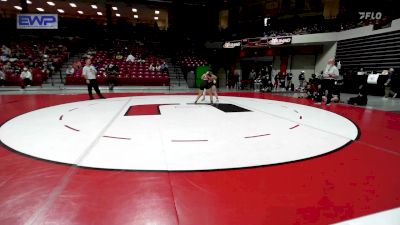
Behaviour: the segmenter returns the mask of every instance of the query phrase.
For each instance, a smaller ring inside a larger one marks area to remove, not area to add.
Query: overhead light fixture
[[[3,2],[7,2],[7,0],[0,0]]]
[[[160,11],[159,10],[155,10],[155,14],[160,14]]]
[[[118,13],[114,14],[118,17],[120,17],[120,14]]]
[[[45,10],[42,8],[36,8],[38,11],[43,12]]]
[[[76,12],[80,13],[78,14],[83,14],[83,11],[80,10]]]
[[[33,3],[29,0],[26,0],[27,5],[28,4],[32,4]]]
[[[22,7],[18,6],[14,6],[14,8],[18,10],[22,10]]]
[[[119,9],[118,8],[114,6],[114,7],[111,8],[115,11]]]
[[[155,21],[156,20],[160,19],[158,17],[154,17]]]
[[[64,10],[62,9],[58,9],[56,10],[60,13],[64,13]]]
[[[95,5],[91,5],[91,7],[94,9],[96,9],[99,8]]]
[[[134,19],[135,17],[137,20],[138,16],[139,15],[134,15]]]
[[[136,8],[132,8],[132,12],[137,12],[137,9]]]
[[[74,3],[69,3],[70,6],[74,8],[78,6]]]
[[[47,4],[51,6],[55,6],[55,3],[50,1],[48,1]]]
[[[103,15],[102,12],[97,12],[97,15],[101,15],[99,16]]]

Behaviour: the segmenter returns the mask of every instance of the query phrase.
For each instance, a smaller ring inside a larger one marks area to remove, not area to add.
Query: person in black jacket
[[[111,63],[106,67],[107,77],[107,82],[109,86],[109,90],[113,90],[114,86],[116,85],[117,75],[119,71],[119,70],[118,66]]]
[[[306,87],[307,97],[307,98],[311,99],[315,99],[318,93],[318,86],[320,83],[320,78],[319,80],[316,76],[316,74],[312,74],[312,77],[310,78],[308,83]]]
[[[353,97],[348,100],[348,104],[356,105],[360,105],[363,106],[367,105],[368,100],[367,95],[367,88],[366,81],[359,85],[358,91],[359,89],[359,94],[355,97]]]
[[[396,74],[395,73],[393,68],[390,68],[389,71],[388,78],[384,85],[385,87],[385,94],[384,98],[387,99],[391,93],[393,96],[394,99],[397,95],[399,83],[398,75]]]
[[[298,77],[299,81],[299,90],[302,91],[303,91],[306,86],[305,75],[305,71],[301,71],[301,72]]]
[[[292,90],[292,81],[293,75],[292,73],[288,73],[286,77],[286,83],[287,81],[286,86],[286,90],[289,91],[289,90],[293,91],[295,90]]]

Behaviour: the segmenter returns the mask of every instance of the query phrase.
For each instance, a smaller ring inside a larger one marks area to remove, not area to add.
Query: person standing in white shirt
[[[91,65],[91,59],[86,59],[85,64],[86,64],[83,68],[82,75],[85,77],[88,88],[88,92],[90,99],[94,99],[93,95],[92,94],[92,88],[94,89],[99,97],[100,98],[104,99],[105,98],[101,93],[99,89],[98,84],[96,79],[96,75],[97,71],[93,65]]]
[[[161,71],[166,72],[168,72],[168,66],[166,62],[164,61],[162,65],[161,63]]]
[[[328,63],[325,70],[323,74],[321,87],[319,91],[318,95],[316,99],[316,104],[321,104],[322,100],[322,96],[327,92],[327,98],[326,105],[330,105],[331,100],[332,98],[332,94],[335,83],[335,82],[339,77],[339,71],[337,67],[335,66],[335,62],[333,58],[332,58],[328,60]]]
[[[27,87],[31,86],[32,78],[32,73],[27,69],[29,68],[25,67],[24,66],[23,71],[20,76],[21,80],[21,88],[24,89],[26,85]]]

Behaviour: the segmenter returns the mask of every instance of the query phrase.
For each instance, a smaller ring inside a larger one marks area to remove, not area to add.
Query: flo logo
[[[359,12],[360,18],[360,20],[367,20],[369,19],[378,20],[382,18],[382,13],[380,12]]]

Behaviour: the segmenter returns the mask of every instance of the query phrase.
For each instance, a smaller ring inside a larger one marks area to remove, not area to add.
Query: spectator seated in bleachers
[[[118,52],[115,57],[115,59],[120,60],[124,59],[123,58],[122,54],[119,52]]]
[[[21,88],[23,89],[27,86],[31,86],[32,80],[32,75],[31,70],[30,72],[26,66],[25,68],[24,66],[23,71],[20,76],[21,80]]]
[[[81,57],[82,60],[87,60],[85,59],[91,58],[91,55],[87,54],[88,53],[84,53]]]
[[[140,54],[137,58],[137,62],[141,63],[145,63],[146,62],[145,58],[144,60]]]
[[[13,55],[12,54],[8,60],[9,62],[13,63],[17,61],[19,59],[17,58]]]
[[[87,55],[94,57],[92,56],[96,55],[96,50],[92,48],[89,48],[88,52],[87,50]]]
[[[66,76],[70,76],[74,75],[75,71],[75,70],[72,65],[69,65],[67,69],[66,70]]]
[[[148,69],[151,71],[155,71],[156,69],[156,68],[153,63],[151,63]]]
[[[81,70],[82,68],[82,64],[80,60],[78,60],[74,62],[73,66],[75,73]]]
[[[127,57],[126,60],[126,62],[135,62],[135,58],[132,54],[131,52]]]
[[[3,87],[4,87],[6,81],[5,78],[5,74],[1,68],[0,70],[0,86]]]
[[[166,72],[168,72],[168,66],[166,62],[164,61],[161,65],[161,71]]]
[[[155,71],[161,71],[161,65],[157,63],[155,67]]]
[[[11,49],[4,45],[2,45],[1,52],[1,60],[3,61],[7,61],[11,54]]]
[[[390,16],[384,15],[382,19],[369,19],[363,20],[355,19],[353,14],[346,15],[346,10],[335,16],[337,18],[325,18],[321,16],[314,16],[306,18],[298,17],[284,19],[280,19],[279,22],[271,23],[267,31],[263,30],[259,27],[249,26],[244,25],[239,34],[235,33],[228,33],[224,35],[226,39],[230,39],[237,38],[232,35],[238,35],[243,38],[265,36],[273,37],[280,36],[288,36],[309,34],[329,32],[336,32],[348,30],[364,26],[374,25],[374,29],[378,29],[390,27],[392,20],[398,18],[398,16]]]
[[[13,70],[11,63],[12,62],[8,62],[2,66],[2,68],[4,72],[8,72]]]
[[[110,47],[105,47],[102,49],[98,49],[96,53],[92,58],[93,63],[97,69],[97,79],[100,85],[109,85],[110,91],[116,84],[121,85],[143,85],[147,86],[152,85],[161,86],[169,85],[169,79],[168,70],[162,71],[156,71],[156,64],[160,64],[164,60],[152,54],[151,50],[146,49],[144,45],[139,45],[136,43],[118,42],[116,39]],[[74,76],[66,78],[66,85],[83,85],[85,84],[80,72],[75,72]],[[119,69],[113,72],[108,67],[112,65]],[[121,61],[117,55],[123,56]],[[135,61],[130,61],[131,58],[134,57]]]
[[[28,70],[31,74],[31,83],[28,85],[40,85],[46,80],[49,73],[59,71],[63,62],[65,62],[68,56],[67,47],[62,43],[66,40],[55,39],[57,40],[45,40],[33,37],[25,38],[27,37],[17,37],[9,43],[10,49],[3,44],[1,51],[1,55],[8,55],[1,59],[5,61],[0,61],[0,66],[2,67],[5,74],[5,83],[12,86],[21,85],[21,79],[20,75],[24,67],[31,68]],[[46,72],[47,69],[50,72]]]

